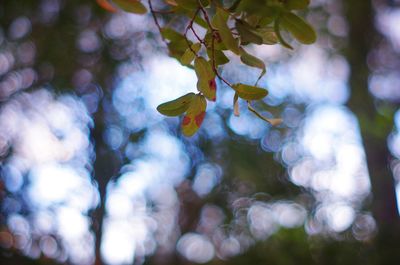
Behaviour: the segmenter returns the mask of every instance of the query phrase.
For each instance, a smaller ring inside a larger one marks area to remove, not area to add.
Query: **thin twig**
[[[193,17],[189,22],[188,26],[187,26],[185,31],[184,36],[189,48],[196,57],[198,57],[197,52],[193,50],[192,46],[188,38],[187,39],[187,34],[190,28],[194,33],[195,31],[193,29],[193,23],[200,9],[198,8],[195,12]],[[197,38],[197,34],[195,34],[196,36]]]
[[[150,11],[152,15],[154,22],[158,29],[160,33],[162,39],[165,43],[165,39],[162,33],[162,29],[156,16],[156,11],[153,9],[152,2],[151,0],[148,0],[148,4],[149,4]]]
[[[154,10],[152,11],[156,14],[171,14],[175,12],[174,10]]]
[[[199,37],[201,36],[198,36],[198,35],[193,26],[193,24],[190,28],[194,35],[200,43],[202,43],[205,47],[205,43],[204,40]]]

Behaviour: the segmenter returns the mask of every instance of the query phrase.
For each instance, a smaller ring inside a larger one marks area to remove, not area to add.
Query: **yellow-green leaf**
[[[285,5],[284,3],[285,8],[289,9],[290,10],[299,10],[304,9],[310,4],[310,0],[286,0]]]
[[[156,109],[162,114],[168,116],[177,116],[183,114],[189,107],[189,106],[195,95],[194,93],[189,93],[176,99],[159,105]]]
[[[229,62],[229,58],[227,57],[226,56],[222,51],[218,50],[214,50],[214,54],[213,55],[213,53],[211,49],[207,49],[207,53],[208,57],[212,60],[213,56],[214,55],[214,58],[216,66],[221,65],[223,65]]]
[[[172,41],[176,41],[185,40],[185,39],[184,35],[171,28],[166,27],[161,29],[161,35],[166,39]]]
[[[294,14],[290,12],[285,12],[287,13],[283,13],[280,19],[280,25],[291,33],[300,43],[307,44],[311,44],[315,42],[317,37],[315,31],[311,25],[307,22],[301,18]]]
[[[202,92],[207,99],[214,101],[216,100],[216,89],[215,74],[210,63],[211,62],[206,61],[203,57],[199,57],[195,59],[194,64],[195,71],[198,78],[198,80],[197,87],[200,92]]]
[[[280,17],[279,17],[275,20],[274,27],[274,31],[281,45],[289,49],[293,49],[293,47],[288,43],[284,40],[280,32]]]
[[[118,7],[127,12],[138,14],[145,14],[147,11],[146,7],[138,0],[112,0]]]
[[[201,0],[199,1],[202,7],[208,7],[210,4],[210,0]]]
[[[195,59],[194,65],[196,73],[199,79],[207,79],[214,78],[215,76],[215,74],[210,63],[206,59],[202,57],[199,57]]]
[[[221,39],[219,34],[217,32],[217,36],[214,40],[214,49],[217,50],[227,50],[227,49],[226,45],[222,42],[222,39]],[[206,44],[207,48],[211,49],[212,45],[212,36],[210,32],[208,32],[205,36],[204,40]]]
[[[191,136],[195,134],[200,127],[204,119],[206,112],[207,103],[203,95],[195,95],[191,102],[187,111],[184,117],[183,118],[181,126],[182,130],[182,133],[186,136]]]
[[[169,54],[170,56],[175,58],[179,61],[185,52],[187,48],[188,45],[186,41],[185,40],[181,40],[179,41],[174,41],[167,44],[169,50]]]
[[[180,62],[184,65],[190,65],[192,61],[193,61],[196,56],[196,53],[200,50],[201,46],[201,43],[196,43],[192,45],[190,49],[189,47],[185,52],[181,58]]]
[[[266,28],[261,28],[257,29],[258,34],[262,37],[263,41],[263,44],[272,45],[276,44],[278,43],[278,39],[277,36],[272,27],[264,27]]]
[[[266,72],[266,67],[263,61],[260,59],[248,53],[242,48],[240,48],[240,52],[241,54],[240,58],[243,63],[249,66],[258,68],[262,70],[262,71],[256,82],[256,86],[258,82],[265,74]]]
[[[184,8],[189,10],[193,10],[198,8],[198,4],[197,0],[175,0],[175,1],[178,5],[179,6],[183,7]]]
[[[214,26],[218,29],[219,34],[223,42],[227,48],[236,54],[239,54],[239,48],[237,40],[233,37],[232,33],[227,24],[227,21],[228,17],[223,9],[217,8],[217,11],[213,21]]]
[[[242,48],[240,48],[240,58],[242,62],[249,66],[258,68],[264,70],[265,70],[266,67],[264,62],[260,59],[248,53]]]
[[[236,20],[235,26],[240,36],[243,45],[245,43],[249,43],[262,44],[263,42],[263,38],[256,33],[255,32],[255,28],[252,27],[244,21],[240,20]]]
[[[267,90],[256,86],[253,86],[239,83],[232,86],[233,88],[236,92],[239,97],[246,100],[259,100],[267,96],[268,92]]]
[[[216,85],[215,78],[214,78],[207,80],[203,79],[199,79],[197,83],[197,87],[199,91],[201,91],[206,98],[210,100],[215,102],[216,100]]]

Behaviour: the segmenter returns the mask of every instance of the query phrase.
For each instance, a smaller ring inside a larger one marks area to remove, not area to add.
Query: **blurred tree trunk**
[[[386,122],[384,126],[377,127],[377,120],[386,120],[377,110],[373,96],[369,93],[368,84],[369,77],[371,73],[367,63],[367,59],[369,52],[373,49],[375,44],[382,38],[375,28],[374,15],[373,7],[371,1],[343,1],[349,26],[349,41],[347,50],[345,51],[351,70],[349,82],[351,89],[351,97],[347,105],[359,119],[361,134],[372,187],[373,198],[372,203],[372,210],[378,225],[377,245],[379,264],[397,264],[395,260],[399,261],[398,244],[399,219],[396,201],[395,189],[395,185],[389,165],[391,157],[387,144],[387,137],[391,130],[393,125],[390,121]]]
[[[94,168],[93,179],[97,182],[99,195],[99,203],[92,215],[92,228],[95,238],[95,265],[101,265],[105,264],[101,255],[101,246],[103,237],[104,221],[106,214],[106,210],[107,186],[110,181],[119,171],[121,162],[116,151],[110,149],[104,141],[103,136],[106,120],[102,106],[103,100],[99,105],[98,111],[94,117],[94,128],[92,132],[92,141],[95,147],[96,157],[94,163]]]

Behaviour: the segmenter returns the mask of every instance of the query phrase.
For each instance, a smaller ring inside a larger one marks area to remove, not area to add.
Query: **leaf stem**
[[[251,101],[247,101],[247,105],[249,110],[258,117],[263,120],[267,122],[273,126],[280,125],[278,124],[282,123],[282,119],[271,119],[267,118],[262,115],[251,106]]]

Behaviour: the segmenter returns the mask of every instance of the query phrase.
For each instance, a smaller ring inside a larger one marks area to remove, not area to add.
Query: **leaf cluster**
[[[97,0],[100,5],[111,12],[121,9],[127,12],[143,14],[150,12],[159,31],[168,48],[170,56],[175,58],[183,65],[194,69],[198,79],[197,86],[197,94],[190,93],[171,101],[159,105],[157,109],[161,114],[168,116],[176,116],[183,115],[181,126],[184,135],[191,136],[199,129],[204,119],[208,101],[216,101],[217,79],[224,83],[235,91],[233,102],[235,115],[239,116],[238,99],[247,101],[248,109],[258,117],[274,125],[279,124],[281,119],[266,119],[251,106],[251,101],[264,99],[268,94],[268,90],[257,85],[259,80],[266,74],[266,66],[263,60],[249,53],[245,48],[249,45],[272,45],[279,44],[289,49],[293,49],[291,45],[282,37],[282,31],[288,32],[294,39],[303,44],[313,44],[316,40],[316,33],[311,25],[295,13],[296,10],[306,9],[310,5],[310,0],[237,0],[227,4],[221,0],[165,0],[156,3],[160,10],[154,10],[152,0],[147,1],[148,8],[141,0]],[[243,64],[259,69],[261,73],[254,85],[240,83],[232,84],[220,75],[219,71],[221,66],[229,63],[229,53],[239,57]],[[165,26],[161,26],[159,16],[167,16],[171,21],[177,18],[184,18],[187,24],[183,32],[170,27],[167,20]],[[194,36],[191,41],[188,36],[189,32]],[[199,34],[199,28],[203,28],[203,34]]]

